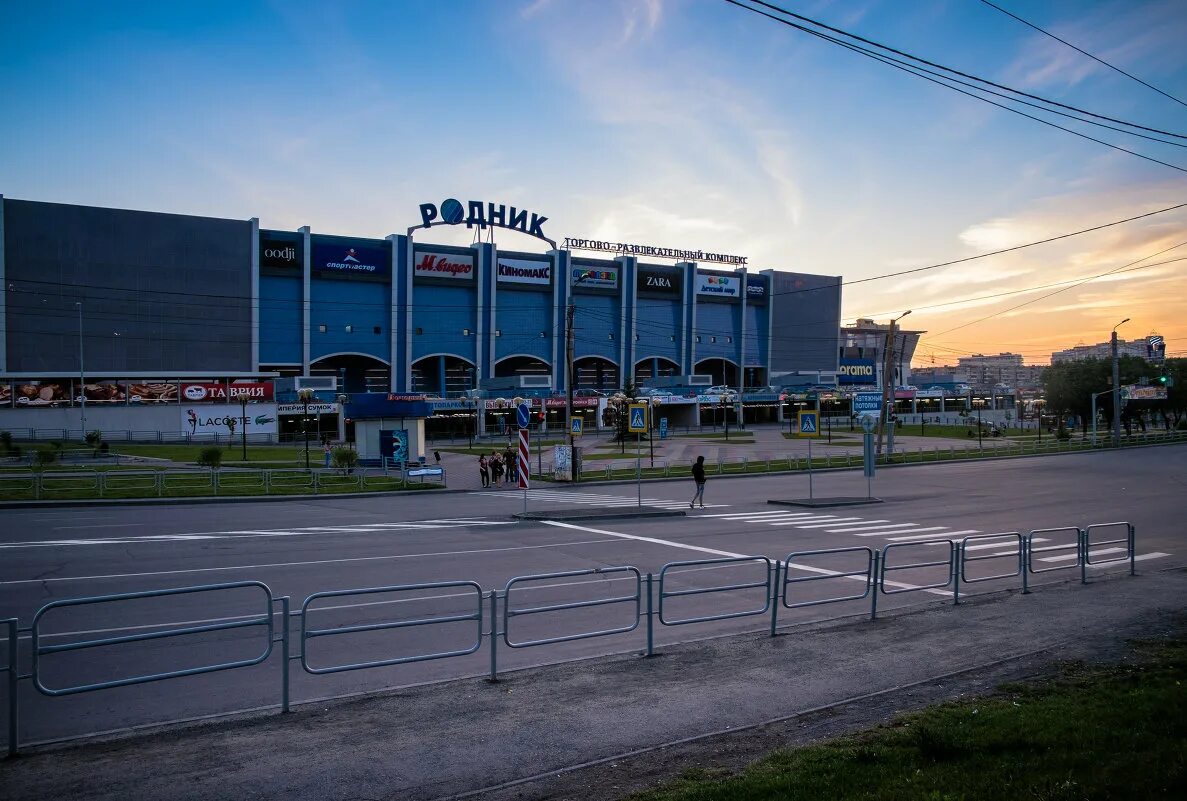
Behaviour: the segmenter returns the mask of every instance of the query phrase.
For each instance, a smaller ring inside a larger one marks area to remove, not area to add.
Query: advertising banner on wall
[[[370,244],[348,242],[341,244],[315,241],[312,246],[312,255],[311,270],[319,272],[390,276],[390,257],[386,248]]]
[[[13,405],[13,398],[12,385],[5,383],[0,383],[0,408],[6,408]]]
[[[740,297],[740,277],[697,272],[696,277],[696,285],[695,290],[697,295],[733,299]]]
[[[747,276],[747,285],[746,290],[748,303],[765,303],[768,296],[768,286],[766,277],[762,276]]]
[[[181,383],[181,400],[187,403],[213,403],[238,402],[244,398],[252,402],[264,402],[273,400],[273,382],[233,382],[229,384],[218,382],[208,382],[204,383]]]
[[[177,403],[179,399],[179,387],[177,383],[165,382],[144,382],[142,383],[130,383],[128,387],[129,401],[134,404],[141,403]]]
[[[474,279],[476,270],[473,255],[461,255],[436,251],[418,251],[414,255],[414,277],[418,279],[424,278],[443,279],[454,281],[470,281]]]
[[[127,384],[108,381],[83,384],[81,394],[88,404],[121,404],[127,402]]]
[[[645,266],[640,265],[637,269],[637,291],[639,295],[645,295],[669,297],[678,297],[682,294],[683,286],[683,271],[675,268],[664,268]]]
[[[549,262],[530,260],[497,258],[497,280],[501,283],[511,283],[528,284],[540,286],[550,286],[552,278],[552,264]]]
[[[58,406],[69,405],[71,400],[71,382],[68,378],[63,380],[29,381],[15,384],[13,390],[16,408],[31,407]]]
[[[619,282],[619,267],[603,267],[595,268],[575,266],[571,268],[570,285],[584,288],[617,289]]]
[[[875,361],[871,359],[841,359],[838,368],[838,384],[876,384],[876,379]]]
[[[329,414],[338,414],[339,408],[337,403],[318,402],[308,403],[308,414],[311,416]],[[303,416],[306,412],[306,405],[302,403],[282,403],[277,406],[278,414],[282,416]]]
[[[277,408],[275,404],[261,404],[248,406],[245,415],[239,407],[231,406],[216,408],[182,404],[181,409],[181,431],[185,434],[198,437],[218,435],[227,436],[233,433],[240,436],[245,430],[248,435],[257,434],[277,434]]]
[[[285,269],[299,269],[303,266],[298,242],[268,237],[261,231],[259,262],[261,267]]]

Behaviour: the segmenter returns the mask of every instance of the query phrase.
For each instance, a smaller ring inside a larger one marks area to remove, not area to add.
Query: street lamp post
[[[883,438],[886,426],[889,422],[892,410],[894,377],[894,360],[893,355],[894,345],[895,323],[913,312],[909,309],[896,318],[891,319],[888,329],[884,358],[884,364],[882,377],[883,391],[882,411],[879,417],[876,452],[879,457],[882,453],[883,447]]]
[[[245,463],[247,460],[247,414],[246,409],[247,403],[247,399],[246,395],[240,395],[241,415],[241,426],[242,458]]]
[[[83,325],[83,305],[81,301],[75,303],[78,311],[79,369],[80,420],[82,439],[86,440],[86,404],[84,358]]]
[[[298,396],[303,404],[302,429],[302,433],[304,441],[305,459],[305,467],[306,471],[310,471],[310,465],[309,444],[307,435],[308,421],[308,410],[309,402],[314,396],[314,390],[307,388],[303,388],[298,391]]]
[[[589,277],[589,273],[583,272],[572,284],[569,290],[569,294],[566,315],[566,424],[569,428],[569,442],[571,458],[573,466],[572,475],[572,480],[575,484],[579,480],[575,450],[575,437],[573,433],[574,395],[575,360],[574,345],[574,321],[576,309],[573,293],[573,288]]]
[[[1118,447],[1120,443],[1120,398],[1119,375],[1118,342],[1117,329],[1132,318],[1126,318],[1114,326],[1111,332],[1112,389],[1113,412],[1112,429],[1112,443],[1114,447]]]
[[[982,441],[982,427],[981,410],[983,403],[983,399],[979,398],[975,398],[975,403],[977,410],[978,432],[978,446],[981,450],[983,446]]]

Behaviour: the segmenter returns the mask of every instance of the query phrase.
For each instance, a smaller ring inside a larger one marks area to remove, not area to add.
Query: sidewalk
[[[790,629],[773,639],[759,633],[661,648],[662,656],[648,660],[632,654],[509,673],[496,685],[473,679],[403,690],[380,696],[302,706],[289,715],[271,714],[174,729],[26,755],[0,766],[0,796],[9,799],[367,799],[434,800],[479,791],[474,797],[497,799],[615,799],[645,783],[694,766],[733,766],[782,745],[882,722],[893,713],[1045,670],[1056,660],[1118,657],[1125,637],[1153,634],[1180,622],[1187,597],[1187,569],[1162,572],[1101,577],[1085,587],[1075,583],[1039,587],[1032,596],[1006,593],[888,615],[874,623],[862,620]],[[521,780],[558,771],[562,774],[525,782]],[[566,769],[604,759],[579,771]]]

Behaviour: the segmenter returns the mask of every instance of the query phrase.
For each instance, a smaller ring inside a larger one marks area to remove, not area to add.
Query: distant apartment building
[[[1094,359],[1111,359],[1111,346],[1109,342],[1090,345],[1081,344],[1069,349],[1051,353],[1051,364],[1072,361]],[[1156,341],[1164,352],[1164,346],[1161,339],[1157,334],[1150,337],[1136,340],[1118,340],[1118,356],[1132,356],[1148,360],[1152,355],[1152,340]]]
[[[1000,353],[995,355],[975,354],[971,356],[959,358],[956,372],[964,377],[966,382],[977,391],[991,391],[995,386],[1002,385],[1015,389],[1026,389],[1041,386],[1043,366],[1025,365],[1021,354],[1007,353]]]

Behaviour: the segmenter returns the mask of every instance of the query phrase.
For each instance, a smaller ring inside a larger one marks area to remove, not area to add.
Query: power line
[[[959,88],[946,81],[951,80],[956,81],[946,76],[931,77],[924,72],[929,72],[913,65],[907,65],[900,61],[849,43],[779,18],[755,8],[747,6],[736,0],[725,0],[726,2],[748,10],[772,20],[833,43],[845,48],[874,59],[878,61],[944,87],[981,101],[1073,135],[1163,166],[1182,172],[1187,172],[1187,168],[1170,163],[1074,130],[1011,107],[974,93]],[[1152,129],[1084,111],[1050,101],[1038,98],[1043,101],[1071,109],[1081,113],[1116,122],[1145,130],[1149,130],[1178,138],[1187,139],[1187,136]],[[1012,91],[1017,91],[971,76],[966,76],[985,83]],[[927,65],[932,63],[912,56],[906,56]],[[964,76],[966,74],[953,70],[948,70],[955,74]],[[1048,112],[1062,114],[1052,109],[1041,109]],[[1082,122],[1090,122],[1092,121],[1071,117]],[[890,48],[884,48],[892,52],[901,52]],[[1014,102],[1025,102],[1012,98],[1008,98]],[[1154,139],[1165,144],[1171,144],[1162,140]],[[977,91],[990,91],[976,87]],[[1127,131],[1124,133],[1130,133],[1138,136],[1142,135]],[[765,3],[760,3],[765,6],[776,8]],[[1003,96],[998,93],[992,91],[993,95]],[[968,87],[969,84],[957,81]],[[1116,130],[1120,130],[1109,126],[1104,126]],[[1034,104],[1026,103],[1026,105],[1034,106]],[[931,75],[938,74],[931,71]],[[1019,93],[1031,97],[1035,96]],[[1070,116],[1063,113],[1062,116]],[[949,68],[939,67],[946,70]],[[862,39],[855,36],[853,38]]]
[[[1020,90],[942,65],[875,41],[826,24],[814,19],[793,12],[763,0],[748,0],[754,3],[786,16],[876,48],[949,73],[1018,95],[1089,116],[1143,130],[1187,140],[1187,135],[1162,130],[1099,114]],[[743,4],[735,0],[725,0],[729,3],[814,35],[821,36],[818,32],[765,13],[755,8]]]
[[[1044,29],[1020,17],[988,0],[980,0],[985,4],[1029,27],[1057,41],[1111,69],[1182,105],[1187,106],[1184,101],[1158,88],[1120,68],[1092,54]]]
[[[1125,269],[1133,266],[1141,262],[1186,245],[1187,240],[1168,248],[1162,250],[1100,274],[1086,278],[1073,285],[1061,288],[1055,291],[1010,308],[1002,310],[978,319],[931,335],[936,337],[977,324],[1001,315],[1038,302],[1088,282]]]

